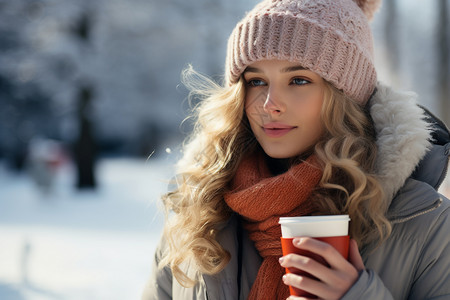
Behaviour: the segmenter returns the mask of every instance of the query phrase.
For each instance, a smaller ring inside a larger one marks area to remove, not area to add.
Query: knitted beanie
[[[225,79],[227,84],[236,83],[247,66],[257,61],[269,59],[277,59],[297,62],[302,66],[316,73],[342,91],[346,95],[362,105],[366,103],[375,88],[377,77],[374,65],[372,33],[369,25],[369,21],[380,4],[380,0],[264,0],[253,8],[235,27],[228,41]]]

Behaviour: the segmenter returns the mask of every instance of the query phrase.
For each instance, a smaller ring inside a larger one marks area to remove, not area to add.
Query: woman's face
[[[313,146],[320,138],[324,131],[321,119],[321,111],[325,88],[325,81],[317,74],[303,68],[296,63],[282,60],[264,60],[249,65],[243,74],[246,84],[245,109],[253,133],[267,155],[274,158],[288,158],[300,155]]]

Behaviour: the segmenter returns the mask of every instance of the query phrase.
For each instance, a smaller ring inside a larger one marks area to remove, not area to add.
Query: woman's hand
[[[290,273],[283,276],[283,280],[286,285],[290,285],[315,295],[322,299],[340,299],[350,288],[357,281],[359,271],[364,270],[365,268],[355,240],[350,240],[349,255],[349,261],[342,257],[338,251],[328,244],[312,238],[295,238],[293,241],[294,246],[303,250],[307,250],[321,256],[326,260],[330,267],[325,266],[321,264],[313,259],[295,254],[289,254],[279,259],[282,267],[291,267],[305,271],[314,276],[319,280],[313,279],[308,277]],[[291,296],[287,299],[308,299],[306,298]]]

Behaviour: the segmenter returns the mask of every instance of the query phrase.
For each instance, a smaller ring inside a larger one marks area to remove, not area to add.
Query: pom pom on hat
[[[374,15],[379,8],[381,4],[381,0],[353,0],[361,9],[364,13],[370,22],[372,20]]]

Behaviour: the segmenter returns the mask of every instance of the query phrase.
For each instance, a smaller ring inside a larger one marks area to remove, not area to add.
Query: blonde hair
[[[326,81],[325,97],[321,114],[322,122],[326,132],[324,136],[315,146],[315,152],[322,165],[323,175],[317,189],[312,196],[320,208],[327,213],[332,214],[348,213],[351,217],[350,230],[350,235],[361,246],[376,240],[380,244],[391,233],[391,225],[386,216],[388,206],[383,189],[374,171],[375,161],[377,154],[376,135],[373,123],[369,113],[359,104],[345,96],[342,92]]]
[[[216,241],[217,229],[217,224],[226,221],[232,213],[222,198],[227,189],[227,185],[233,177],[243,154],[249,149],[256,146],[256,141],[253,136],[244,113],[244,98],[245,88],[241,81],[229,87],[222,87],[206,77],[195,72],[191,67],[183,71],[183,82],[191,91],[190,98],[200,98],[201,102],[193,110],[196,122],[191,136],[184,145],[183,157],[177,165],[178,175],[176,179],[177,189],[163,196],[163,201],[168,215],[172,209],[174,213],[167,217],[164,232],[168,247],[168,252],[160,265],[168,264],[177,280],[184,286],[191,286],[196,283],[179,268],[184,261],[190,261],[196,264],[199,273],[214,274],[223,269],[230,259],[230,254]]]
[[[230,260],[230,254],[215,240],[218,232],[217,225],[228,220],[232,212],[222,198],[244,154],[256,148],[258,144],[251,131],[244,109],[245,86],[242,79],[230,86],[222,86],[188,68],[183,73],[184,83],[191,91],[190,97],[200,98],[200,102],[193,110],[196,123],[192,134],[185,144],[183,156],[177,166],[178,175],[176,179],[177,188],[162,197],[167,213],[164,234],[167,244],[167,248],[160,266],[169,266],[178,282],[187,287],[194,285],[199,274],[215,274],[221,271]],[[322,113],[322,117],[326,135],[315,147],[315,151],[322,164],[324,172],[318,188],[313,194],[320,208],[329,213],[349,213],[352,220],[350,234],[359,242],[364,242],[374,239],[381,239],[387,235],[390,227],[384,215],[386,210],[383,193],[375,175],[371,175],[376,154],[376,148],[372,131],[372,124],[359,105],[346,98],[328,83]],[[197,272],[194,277],[183,272],[181,266],[184,262],[195,265]]]

